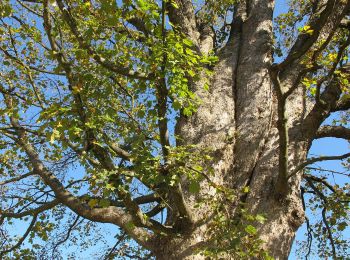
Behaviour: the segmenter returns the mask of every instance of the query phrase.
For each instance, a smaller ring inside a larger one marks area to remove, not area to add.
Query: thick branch
[[[281,81],[283,82],[287,81],[289,85],[293,85],[291,92],[300,85],[300,81],[307,71],[305,67],[311,63],[315,70],[318,69],[317,59],[318,60],[322,51],[327,47],[334,37],[334,34],[338,32],[340,21],[342,20],[350,6],[350,2],[341,2],[337,0],[335,1],[314,1],[319,5],[321,9],[315,13],[311,14],[310,21],[307,25],[314,31],[311,34],[307,33],[301,33],[297,39],[295,44],[284,62],[280,63],[279,67],[281,71]],[[307,64],[302,59],[305,55],[310,55],[312,56]],[[320,87],[317,87],[317,99],[319,99]],[[316,30],[315,28],[313,24],[316,23]],[[320,12],[325,17],[320,16]],[[312,49],[314,45],[316,49]],[[331,75],[333,72],[329,71]],[[332,6],[331,2],[334,2]]]
[[[345,18],[341,21],[340,26],[340,28],[349,29],[350,29],[350,19]]]
[[[167,6],[167,9],[170,22],[180,29],[181,32],[185,34],[188,38],[192,40],[197,47],[199,47],[199,42],[198,44],[199,37],[199,33],[197,28],[195,14],[193,5],[191,0],[179,0],[175,1],[178,6],[179,7],[175,7],[169,3]]]
[[[138,197],[134,199],[133,198],[133,203],[135,203],[138,205],[147,204],[155,202],[160,203],[161,201],[161,197],[157,195],[159,194],[153,193]],[[120,200],[116,200],[110,199],[109,201],[110,205],[117,207],[125,207],[125,203],[124,202]],[[101,200],[106,198],[86,195],[81,195],[83,196],[79,196],[79,198],[87,202],[87,201],[92,199]]]
[[[331,79],[329,84],[328,84],[323,92],[320,96],[320,102],[317,102],[305,118],[303,122],[302,130],[304,134],[303,137],[309,140],[313,140],[322,123],[330,114],[336,105],[341,95],[342,91],[337,77],[336,76]]]
[[[347,99],[342,99],[339,101],[337,103],[332,109],[331,112],[341,111],[345,111],[350,109],[350,98],[345,98]]]
[[[170,143],[169,139],[167,113],[167,104],[168,92],[165,75],[166,75],[166,69],[167,55],[165,51],[163,53],[161,69],[161,74],[156,85],[157,87],[157,102],[158,120],[158,124],[160,139],[160,141],[165,162],[167,163]],[[166,39],[166,17],[165,8],[166,2],[163,0],[162,3],[162,43],[164,50],[167,44]]]
[[[312,34],[306,33],[301,33],[298,37],[295,43],[291,49],[286,59],[278,65],[279,69],[282,70],[304,55],[311,47],[317,40],[322,30],[328,19],[337,6],[338,1],[334,0],[329,0],[324,9],[316,13],[314,13],[310,21],[309,26],[313,30]]]
[[[350,129],[342,126],[332,126],[326,125],[328,126],[322,126],[316,133],[315,139],[317,139],[327,137],[344,138],[342,139],[350,140]]]
[[[115,143],[109,142],[107,140],[107,143],[110,148],[116,155],[125,160],[130,160],[131,155],[130,153],[123,149]],[[105,140],[107,139],[106,137]]]

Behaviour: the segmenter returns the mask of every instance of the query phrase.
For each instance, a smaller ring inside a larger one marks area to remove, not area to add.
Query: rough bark
[[[307,106],[303,87],[295,88],[295,84],[303,66],[292,69],[298,62],[303,53],[287,62],[292,64],[283,73],[281,85],[282,91],[293,89],[285,99],[283,106],[283,119],[279,117],[279,99],[273,81],[269,72],[272,64],[272,23],[273,1],[255,0],[240,3],[236,8],[230,39],[219,55],[220,60],[215,68],[209,93],[197,86],[193,87],[203,102],[196,114],[190,118],[181,117],[177,127],[178,135],[184,137],[178,142],[188,144],[195,144],[201,147],[211,147],[214,160],[212,167],[216,170],[212,179],[215,183],[235,189],[239,195],[237,200],[232,203],[232,217],[236,217],[238,201],[243,202],[248,212],[265,214],[267,221],[259,227],[259,236],[265,241],[264,248],[276,259],[287,259],[297,230],[305,220],[300,193],[301,174],[297,174],[289,178],[285,175],[283,195],[276,193],[276,185],[279,180],[281,136],[278,128],[279,120],[285,120],[285,127],[290,130],[287,134],[288,139],[286,172],[290,172],[305,161],[312,139],[321,123],[331,111],[335,101],[333,100],[326,111],[314,108],[320,116],[309,115],[309,123],[306,115],[312,110]],[[177,238],[160,241],[161,247],[156,253],[158,259],[204,259],[204,257],[196,253],[196,249],[206,246],[205,233],[207,222],[183,235],[181,239]],[[322,30],[322,25],[326,23],[328,28],[335,26],[342,18],[336,14],[348,8],[344,4],[334,9],[330,3],[321,22],[318,29],[323,38],[330,36]],[[195,220],[210,212],[210,207],[193,208]],[[212,189],[206,182],[202,187],[201,196],[210,193]],[[187,203],[193,207],[196,198],[187,193]],[[242,187],[249,187],[249,194],[240,194]],[[310,47],[317,36],[307,39]],[[329,94],[336,99],[340,94]],[[333,18],[327,24],[328,15]],[[186,180],[182,185],[186,188]],[[318,136],[323,135],[319,131]]]

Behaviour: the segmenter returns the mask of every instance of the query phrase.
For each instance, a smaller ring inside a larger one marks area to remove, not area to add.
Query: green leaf
[[[176,110],[180,110],[181,108],[182,107],[180,102],[176,100],[175,100],[172,105],[175,111]]]
[[[250,225],[249,225],[245,227],[245,231],[249,234],[251,235],[255,235],[257,232],[256,228],[254,226]]]
[[[338,224],[338,230],[340,231],[344,231],[348,225],[347,224],[346,222],[342,222]]]
[[[130,221],[126,224],[126,228],[130,230],[134,229],[135,228],[135,224],[131,221]]]
[[[259,214],[255,216],[257,217],[255,218],[256,220],[257,221],[262,224],[266,221],[266,218],[262,215]]]
[[[110,205],[110,201],[107,199],[101,199],[99,202],[99,206],[101,206],[103,208],[109,207]]]
[[[170,3],[174,8],[178,9],[180,7],[178,5],[175,1],[171,1]]]
[[[193,44],[192,41],[186,38],[184,40],[183,38],[183,43],[188,46],[190,47],[194,45]]]
[[[57,139],[60,135],[59,131],[55,130],[57,129],[54,129],[50,137],[50,143],[53,144],[56,138]]]
[[[200,185],[198,181],[193,180],[192,182],[191,180],[189,187],[189,191],[192,193],[199,193],[200,189]]]

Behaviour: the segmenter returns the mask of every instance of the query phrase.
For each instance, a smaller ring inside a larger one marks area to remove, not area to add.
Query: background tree
[[[141,248],[124,249],[123,256],[133,254],[140,258],[156,257],[160,259],[203,259],[207,256],[242,259],[251,257],[287,259],[297,229],[305,221],[304,212],[306,204],[321,210],[321,221],[312,226],[308,221],[309,243],[315,235],[323,249],[319,249],[320,256],[338,258],[349,256],[342,234],[348,224],[349,185],[334,185],[328,178],[303,169],[318,161],[347,159],[349,154],[306,159],[312,140],[325,137],[350,138],[345,112],[334,125],[320,126],[333,113],[348,110],[350,104],[347,59],[350,40],[348,15],[350,4],[347,0],[289,1],[290,10],[273,21],[274,0],[206,1],[175,0],[153,1],[119,1],[18,0],[1,2],[0,37],[1,64],[0,79],[1,105],[0,109],[1,215],[1,245],[0,258],[23,257],[60,258],[59,247],[68,240],[76,241],[72,233],[83,234],[97,223],[109,223],[120,227],[122,231],[117,244],[106,253],[105,258],[113,258],[125,239],[133,239]],[[28,226],[19,237],[12,237],[11,225],[20,223]],[[22,246],[27,240],[31,247]]]

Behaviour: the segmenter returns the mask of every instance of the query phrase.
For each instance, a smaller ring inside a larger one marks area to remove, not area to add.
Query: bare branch
[[[321,183],[334,193],[335,191],[336,193],[336,190],[333,185],[332,185],[328,182],[327,181],[325,178],[320,178],[309,174],[305,174],[302,176],[306,179],[314,181]]]
[[[344,138],[342,139],[350,140],[350,129],[342,126],[333,126],[325,125],[327,126],[322,126],[317,132],[315,138],[316,139],[327,137]]]
[[[332,251],[333,259],[337,259],[336,253],[335,244],[332,233],[332,231],[329,225],[326,214],[327,208],[326,209],[327,203],[327,199],[325,195],[315,186],[311,179],[306,179],[308,184],[315,193],[323,202],[322,216],[322,220],[326,228],[328,234],[328,238],[330,242],[332,249]]]
[[[335,247],[335,243],[333,238],[332,231],[329,225],[326,215],[326,209],[325,206],[322,210],[322,216],[323,222],[326,227],[328,233],[328,237],[331,245],[332,251],[333,259],[337,259],[336,249]]]
[[[111,259],[113,256],[114,258],[114,252],[115,250],[118,246],[124,239],[126,237],[126,233],[124,232],[123,232],[117,241],[114,245],[105,256],[104,259],[104,260]]]
[[[28,172],[28,173],[21,175],[18,176],[4,181],[0,182],[0,186],[4,186],[3,185],[19,181],[23,179],[34,175],[34,173],[32,172]]]
[[[68,240],[73,229],[77,224],[80,218],[80,216],[77,216],[73,222],[69,227],[67,232],[65,238],[64,238],[55,244],[55,245],[52,251],[53,251],[53,253],[56,251],[57,247],[64,243]]]
[[[46,203],[39,207],[25,211],[17,213],[11,212],[6,212],[4,211],[0,212],[1,218],[22,218],[28,216],[37,215],[40,213],[53,208],[59,204],[60,204],[59,200],[55,199],[55,200]]]
[[[288,179],[292,177],[307,166],[308,165],[312,164],[316,162],[324,161],[329,160],[343,160],[349,157],[350,157],[350,153],[348,153],[338,156],[323,156],[312,158],[311,158],[307,160],[303,163],[299,165],[296,169],[289,174]]]
[[[138,197],[134,199],[135,203],[140,204],[145,204],[153,202],[160,202],[161,200],[161,199],[158,194],[154,193],[152,193],[150,194]]]
[[[338,174],[350,177],[350,174],[346,174],[345,172],[341,172],[327,169],[312,167],[306,167],[305,169],[320,171],[324,172],[328,172],[334,174]]]
[[[312,238],[313,240],[311,225],[310,227],[310,222],[308,217],[305,217],[305,221],[306,221],[308,237],[307,244],[308,251],[305,256],[306,260],[308,260],[308,258],[311,252]],[[304,194],[305,194],[305,190],[302,186],[301,188],[301,194],[303,209],[305,213],[306,209],[306,206]]]
[[[164,206],[160,204],[157,205],[149,211],[146,213],[145,214],[149,217],[153,217],[159,213],[166,208],[164,207],[166,206]]]

